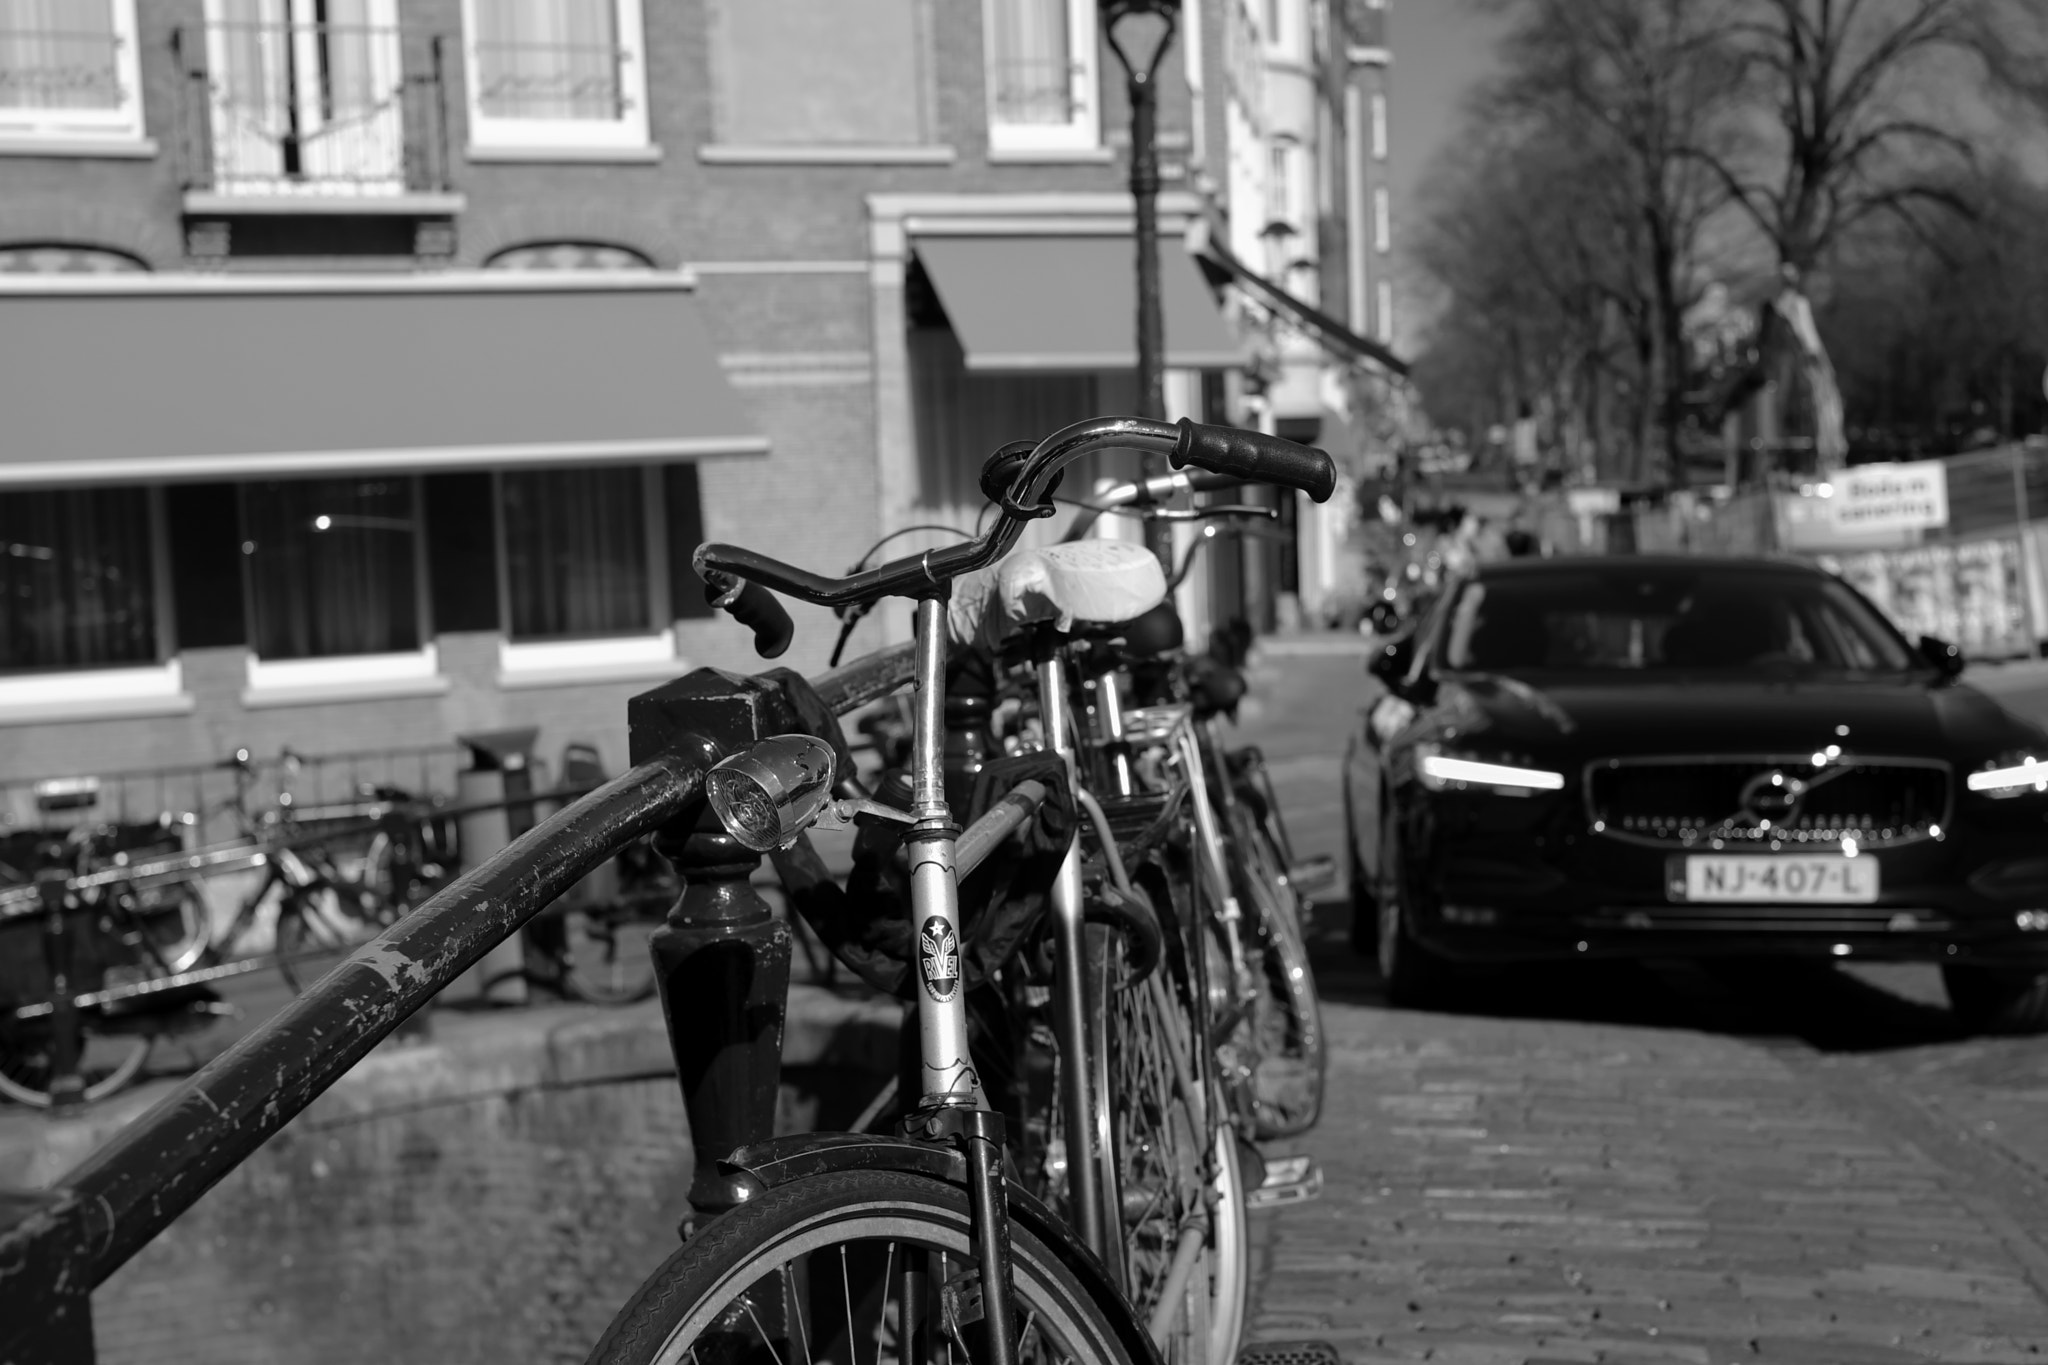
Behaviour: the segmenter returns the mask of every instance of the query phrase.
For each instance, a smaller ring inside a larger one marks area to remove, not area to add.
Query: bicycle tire
[[[655,994],[656,978],[649,942],[664,921],[615,912],[598,914],[580,908],[566,911],[560,989],[569,998],[591,1004],[620,1006],[644,1000]]]
[[[1300,1135],[1320,1120],[1327,1080],[1327,1044],[1313,972],[1300,924],[1300,901],[1290,884],[1278,842],[1264,823],[1251,817],[1239,806],[1231,853],[1250,930],[1245,942],[1255,989],[1248,1021],[1254,1055],[1250,1087],[1256,1138],[1263,1140]]]
[[[613,1319],[588,1357],[589,1365],[678,1365],[684,1361],[845,1361],[873,1357],[878,1365],[907,1361],[900,1312],[889,1311],[897,1260],[971,1265],[971,1226],[966,1191],[934,1177],[896,1170],[866,1169],[813,1175],[769,1190],[707,1224],[653,1273]],[[1031,1228],[1013,1220],[1010,1231],[1019,1361],[1097,1365],[1148,1365],[1129,1349],[1116,1322],[1129,1311],[1111,1297],[1094,1293]],[[940,1347],[924,1365],[938,1365],[949,1338],[937,1329],[930,1336]],[[751,1329],[768,1351],[739,1349]],[[893,1355],[886,1340],[892,1322],[897,1328]],[[833,1284],[831,1254],[836,1250],[839,1279]],[[810,1258],[823,1254],[818,1274]],[[801,1284],[794,1262],[803,1257]]]
[[[80,1074],[85,1078],[83,1100],[95,1103],[126,1088],[138,1078],[156,1042],[153,1033],[102,1030],[92,1015],[82,1019]],[[48,1027],[0,1029],[0,1097],[28,1107],[50,1108],[51,1063]]]

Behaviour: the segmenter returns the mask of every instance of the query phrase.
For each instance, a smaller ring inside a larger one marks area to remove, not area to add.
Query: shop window
[[[139,141],[143,134],[133,0],[0,0],[0,139]]]
[[[599,638],[644,634],[665,626],[665,604],[656,601],[657,578],[666,597],[666,574],[657,575],[658,519],[664,499],[660,490],[648,487],[653,471],[628,467],[505,471],[498,476],[505,607],[503,614],[512,640]]]
[[[145,665],[159,661],[152,531],[147,490],[133,488],[0,493],[0,672],[12,673]]]
[[[464,0],[471,141],[479,147],[629,147],[646,145],[649,137],[640,0]]]
[[[242,551],[251,625],[251,644],[259,660],[300,659],[418,651],[423,643],[416,489],[410,476],[369,479],[303,480],[243,485],[241,492]]]
[[[919,24],[929,0],[716,0],[712,22],[717,142],[739,146],[854,144],[909,146],[928,141],[928,48]]]
[[[997,153],[1091,149],[1099,144],[1097,19],[1095,0],[985,0],[986,61],[990,150]]]

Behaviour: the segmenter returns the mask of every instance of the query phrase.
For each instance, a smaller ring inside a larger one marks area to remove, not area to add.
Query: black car
[[[1353,946],[1377,955],[1394,1000],[1419,1004],[1440,990],[1455,963],[1587,958],[1787,955],[1940,963],[1955,1012],[1976,1027],[2043,1028],[2048,1015],[2048,734],[1960,681],[1961,652],[1931,637],[1911,645],[1870,602],[1837,578],[1805,562],[1646,556],[1509,561],[1485,566],[1446,592],[1412,631],[1380,646],[1368,669],[1386,684],[1348,748],[1344,787],[1354,902]]]

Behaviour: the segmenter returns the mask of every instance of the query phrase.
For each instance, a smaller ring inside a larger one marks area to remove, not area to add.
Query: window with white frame
[[[1388,103],[1385,93],[1374,92],[1371,97],[1371,154],[1375,160],[1385,161],[1389,156]]]
[[[463,0],[471,145],[483,147],[562,148],[640,147],[649,141],[640,0]]]
[[[1373,191],[1373,227],[1375,250],[1385,254],[1391,250],[1391,215],[1389,190],[1383,186],[1376,186]]]
[[[1391,282],[1383,280],[1377,283],[1376,294],[1376,339],[1383,344],[1392,344],[1394,337],[1394,297]]]
[[[159,656],[152,522],[146,491],[137,487],[0,493],[0,675],[155,664]]]
[[[1096,5],[1093,0],[984,0],[990,151],[997,153],[1079,151],[1099,146],[1099,79]]]
[[[0,0],[0,139],[138,141],[144,136],[133,0]]]

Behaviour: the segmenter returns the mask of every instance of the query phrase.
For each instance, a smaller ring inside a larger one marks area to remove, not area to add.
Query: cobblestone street
[[[1254,1339],[1325,1338],[1351,1362],[1743,1362],[2025,1361],[2048,1351],[2048,1062],[2039,1040],[1962,1038],[1950,1022],[1933,968],[1576,967],[1474,977],[1456,1010],[1425,1014],[1386,1007],[1373,969],[1344,946],[1348,910],[1338,890],[1320,907],[1317,966],[1331,1042],[1329,1101],[1320,1128],[1292,1148],[1316,1156],[1327,1182],[1319,1202],[1259,1215]],[[1268,656],[1256,673],[1243,735],[1265,747],[1302,852],[1342,854],[1338,762],[1366,686],[1359,653]]]

